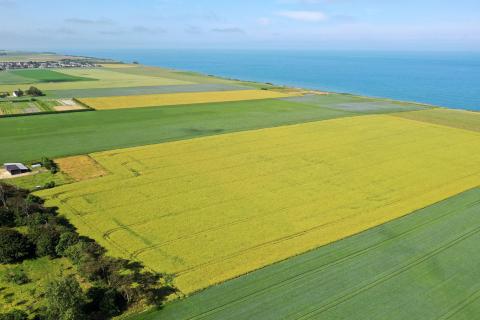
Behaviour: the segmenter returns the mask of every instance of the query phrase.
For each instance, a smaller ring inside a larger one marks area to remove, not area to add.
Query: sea
[[[395,99],[399,100],[419,102],[453,108],[480,111],[480,52],[390,52],[368,51],[326,51],[304,50],[225,50],[171,49],[167,50],[155,49],[124,49],[120,50],[71,50],[64,53],[116,59],[127,62],[137,61],[142,64],[166,67],[232,78],[329,91]]]

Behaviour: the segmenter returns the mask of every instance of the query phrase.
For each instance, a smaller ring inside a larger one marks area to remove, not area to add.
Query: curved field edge
[[[480,209],[480,188],[474,188],[405,216],[339,241],[272,265],[208,289],[181,300],[170,303],[162,310],[154,310],[133,316],[128,320],[181,319],[302,319],[316,318],[327,319],[351,318],[362,319],[404,319],[408,318],[437,319],[473,319],[480,309],[480,286],[476,280],[480,274],[477,267],[480,258],[474,253],[480,242],[480,217],[477,213]]]
[[[266,129],[164,144],[105,152],[91,155],[113,175],[87,183],[62,187],[42,193],[65,211],[82,231],[95,237],[112,250],[140,260],[152,268],[177,275],[175,282],[184,292],[189,293],[356,233],[385,222],[478,185],[480,156],[469,151],[480,147],[480,137],[477,133],[387,116],[365,116],[339,119],[270,129]],[[184,221],[198,221],[192,225]]]

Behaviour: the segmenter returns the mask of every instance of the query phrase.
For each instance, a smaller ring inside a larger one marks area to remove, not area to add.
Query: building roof
[[[9,171],[12,170],[29,170],[24,164],[20,163],[5,163],[4,165],[5,169]]]

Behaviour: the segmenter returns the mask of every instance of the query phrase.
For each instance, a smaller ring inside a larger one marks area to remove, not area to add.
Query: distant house
[[[12,96],[15,97],[19,97],[23,96],[23,91],[21,90],[16,90],[12,92]]]
[[[30,171],[28,167],[21,163],[6,163],[5,162],[4,167],[11,175],[16,175],[29,172]]]

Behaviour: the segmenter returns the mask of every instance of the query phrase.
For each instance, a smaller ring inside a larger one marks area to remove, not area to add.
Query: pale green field
[[[14,73],[5,71],[0,71],[0,85],[16,84],[20,84],[36,82],[36,81],[30,78],[24,77]]]
[[[54,69],[55,71],[73,76],[83,77],[97,79],[93,81],[62,82],[56,83],[38,83],[34,85],[41,90],[63,90],[78,89],[101,88],[132,87],[152,86],[173,85],[191,84],[192,82],[166,78],[122,73],[117,72],[104,68],[93,68],[91,69]],[[18,89],[19,85],[13,85],[0,85],[0,92],[4,91],[9,92]],[[135,69],[133,68],[124,68],[127,69]],[[24,85],[25,89],[28,85]]]
[[[395,114],[397,116],[408,119],[413,120],[447,126],[462,129],[480,132],[480,112],[439,108],[437,109],[407,112]]]
[[[118,68],[110,69],[120,73],[134,75],[143,75],[155,77],[176,79],[178,80],[197,83],[212,83],[221,84],[242,85],[250,87],[254,85],[251,84],[257,84],[256,88],[257,87],[262,87],[266,84],[262,84],[250,82],[243,82],[234,80],[230,80],[217,77],[213,76],[204,75],[199,73],[191,72],[183,72],[181,71],[163,68],[140,65],[134,68]]]

